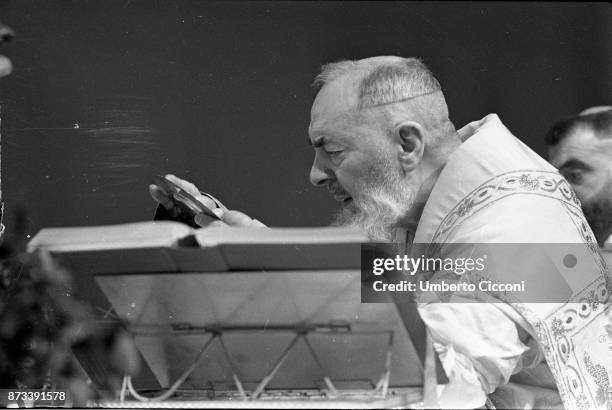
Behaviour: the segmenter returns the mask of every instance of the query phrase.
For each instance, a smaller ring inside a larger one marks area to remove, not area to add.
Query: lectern
[[[97,403],[106,406],[128,407],[159,406],[162,399],[164,407],[301,407],[350,408],[413,407],[422,401],[424,360],[426,349],[424,327],[416,315],[411,315],[394,303],[360,303],[360,245],[367,240],[360,233],[344,228],[280,228],[268,229],[206,228],[194,230],[179,223],[163,221],[96,227],[42,229],[29,244],[29,251],[41,250],[50,252],[72,271],[80,295],[92,303],[101,320],[123,319],[128,323],[143,363],[140,375],[125,379],[126,401]],[[104,377],[104,366],[96,357],[78,357],[93,382]]]

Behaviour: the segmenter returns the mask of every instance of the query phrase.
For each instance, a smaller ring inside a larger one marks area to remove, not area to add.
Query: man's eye
[[[581,170],[575,169],[569,169],[571,170],[566,170],[563,172],[563,176],[572,184],[579,184],[582,182],[583,178],[583,173]]]
[[[338,157],[343,151],[342,150],[339,150],[335,151],[326,151],[327,155],[331,158],[333,159]]]

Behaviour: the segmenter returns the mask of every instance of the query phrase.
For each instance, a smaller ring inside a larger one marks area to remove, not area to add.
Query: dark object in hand
[[[160,205],[157,209],[154,220],[175,220],[196,228],[200,227],[194,220],[196,215],[202,213],[215,220],[221,220],[210,208],[205,206],[193,196],[171,181],[159,174],[154,177],[154,183],[163,189],[170,197],[173,203],[173,210],[168,210]]]

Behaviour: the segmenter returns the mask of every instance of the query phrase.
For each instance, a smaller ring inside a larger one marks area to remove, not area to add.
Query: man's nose
[[[315,186],[320,186],[325,184],[330,178],[329,174],[322,165],[320,159],[319,161],[318,156],[316,156],[312,166],[310,172],[309,178],[311,183]]]

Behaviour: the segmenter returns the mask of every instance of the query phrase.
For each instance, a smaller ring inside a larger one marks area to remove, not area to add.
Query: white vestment
[[[591,264],[586,273],[566,279],[571,285],[571,296],[553,303],[421,303],[418,310],[429,329],[449,379],[438,400],[442,408],[476,408],[491,403],[498,408],[538,408],[607,409],[610,404],[612,369],[612,336],[610,298],[612,281],[571,187],[554,168],[510,133],[494,113],[479,121],[471,123],[459,131],[464,142],[449,158],[427,201],[414,238],[414,243],[434,244],[443,257],[453,255],[452,243],[579,243],[586,247]]]

